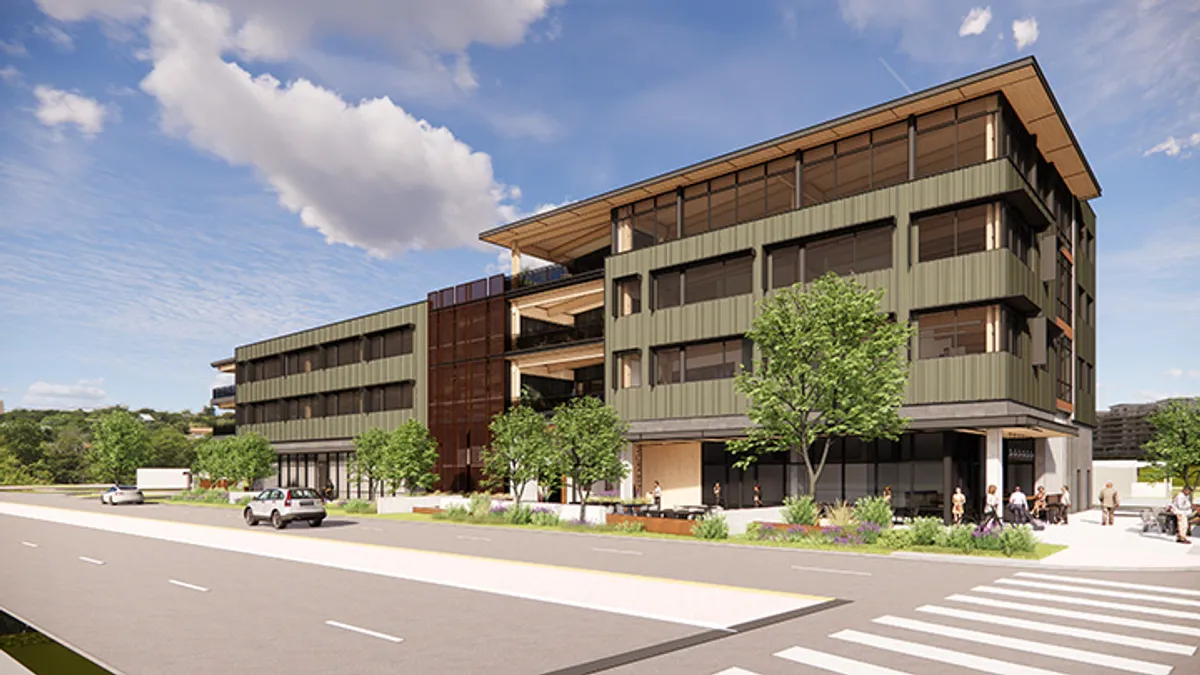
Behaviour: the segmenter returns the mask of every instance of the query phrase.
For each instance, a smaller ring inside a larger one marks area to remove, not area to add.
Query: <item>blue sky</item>
[[[341,0],[13,0],[0,7],[0,393],[7,407],[90,407],[113,404],[198,410],[220,378],[208,365],[246,342],[423,299],[426,291],[484,275],[508,254],[478,244],[476,233],[515,216],[590,195],[1029,54],[1037,55],[1105,191],[1093,205],[1099,216],[1099,405],[1200,393],[1200,31],[1200,6],[1171,0],[980,3],[934,0],[763,0],[749,3],[660,1],[550,2],[543,0]]]

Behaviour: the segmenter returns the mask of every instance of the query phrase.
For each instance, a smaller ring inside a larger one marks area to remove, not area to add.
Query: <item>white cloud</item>
[[[554,140],[562,136],[564,132],[563,128],[554,118],[539,112],[528,112],[510,113],[490,112],[486,118],[490,125],[501,135],[508,138],[526,138],[546,142]]]
[[[38,0],[44,11],[61,21],[99,16],[130,19],[145,16],[153,69],[140,86],[160,103],[164,129],[234,165],[252,167],[276,192],[280,204],[325,236],[326,241],[360,247],[380,257],[410,249],[477,245],[477,233],[513,216],[515,209],[508,202],[513,192],[494,178],[490,157],[456,138],[450,130],[416,118],[386,97],[347,102],[334,92],[301,78],[284,84],[268,73],[255,76],[224,56],[231,51],[251,60],[279,60],[302,53],[319,34],[339,30],[350,36],[376,40],[402,53],[426,55],[433,67],[443,63],[438,55],[447,54],[454,60],[446,75],[464,90],[477,86],[464,50],[473,42],[500,47],[521,42],[530,24],[544,16],[547,0],[382,2],[369,1],[330,3],[323,0],[262,0],[249,7],[233,1],[162,0],[134,11],[111,0]],[[541,120],[518,120],[513,129],[526,135],[548,132]]]
[[[972,8],[963,20],[958,33],[960,37],[963,37],[982,34],[987,28],[992,18],[990,6]]]
[[[69,409],[98,407],[109,397],[102,387],[103,379],[81,380],[74,384],[58,384],[38,380],[29,386],[22,399],[22,406],[30,408],[42,408]]]
[[[1037,21],[1033,16],[1025,19],[1014,20],[1012,24],[1012,34],[1018,51],[1022,50],[1036,42],[1039,36],[1039,31]]]
[[[484,274],[488,276],[499,274],[511,274],[511,253],[507,250],[500,250],[497,254],[495,263],[486,265],[484,269]],[[551,265],[551,262],[521,253],[520,260],[520,267],[521,271],[535,269]]]
[[[1188,376],[1192,378],[1200,378],[1200,370],[1189,370],[1188,372]]]
[[[65,124],[74,124],[86,135],[92,136],[102,131],[107,111],[98,101],[74,93],[56,89],[45,85],[38,85],[33,92],[39,103],[34,115],[46,126],[55,127]]]
[[[53,25],[42,25],[34,28],[33,32],[43,38],[50,42],[56,47],[64,51],[73,51],[75,46],[73,37],[62,29]]]
[[[1183,370],[1178,368],[1174,368],[1167,371],[1167,374],[1172,377],[1177,378],[1181,377],[1183,374]]]
[[[234,374],[230,373],[217,372],[214,377],[210,385],[210,389],[214,389],[216,388],[235,384],[235,378]]]
[[[11,65],[0,68],[0,79],[7,83],[10,83],[19,81],[21,77],[20,71],[15,67]]]
[[[19,42],[11,42],[0,40],[0,50],[6,54],[12,56],[24,56],[28,53],[24,45]]]
[[[1188,137],[1177,139],[1173,136],[1168,136],[1167,139],[1144,152],[1144,156],[1160,153],[1173,157],[1179,156],[1184,149],[1194,147],[1200,146],[1200,131]]]

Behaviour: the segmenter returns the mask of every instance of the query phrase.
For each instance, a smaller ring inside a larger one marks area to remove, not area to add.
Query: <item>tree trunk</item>
[[[814,471],[810,461],[808,464],[809,472],[809,494],[815,498],[816,484],[825,466],[831,444],[831,437],[826,436],[819,463]]]
[[[586,523],[586,511],[587,501],[590,496],[590,489],[582,495],[583,497],[580,502],[580,515],[579,520],[581,524]],[[579,492],[578,487],[576,490],[577,494]]]

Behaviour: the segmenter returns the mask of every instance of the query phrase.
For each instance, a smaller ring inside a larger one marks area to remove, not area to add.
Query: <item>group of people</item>
[[[1036,519],[1044,519],[1049,512],[1048,496],[1044,486],[1037,486],[1031,507],[1029,503],[1029,499],[1019,486],[1015,486],[1007,501],[1014,522],[1018,524],[1027,524]],[[1002,513],[1003,499],[995,484],[989,485],[985,501],[984,516],[981,527],[994,523],[1002,527],[1003,523]],[[1071,495],[1068,486],[1063,486],[1059,501],[1060,508],[1056,512],[1059,524],[1068,524],[1071,504]],[[956,525],[962,521],[963,506],[966,500],[960,488],[956,488],[955,494],[952,499],[952,511]]]

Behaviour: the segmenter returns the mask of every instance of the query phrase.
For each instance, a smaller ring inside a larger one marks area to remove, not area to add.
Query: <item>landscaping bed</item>
[[[627,528],[632,525],[640,525],[643,531],[652,533],[669,534],[692,537],[692,531],[696,524],[695,520],[655,517],[645,517],[611,514],[606,515],[606,524],[613,527],[625,525]]]

